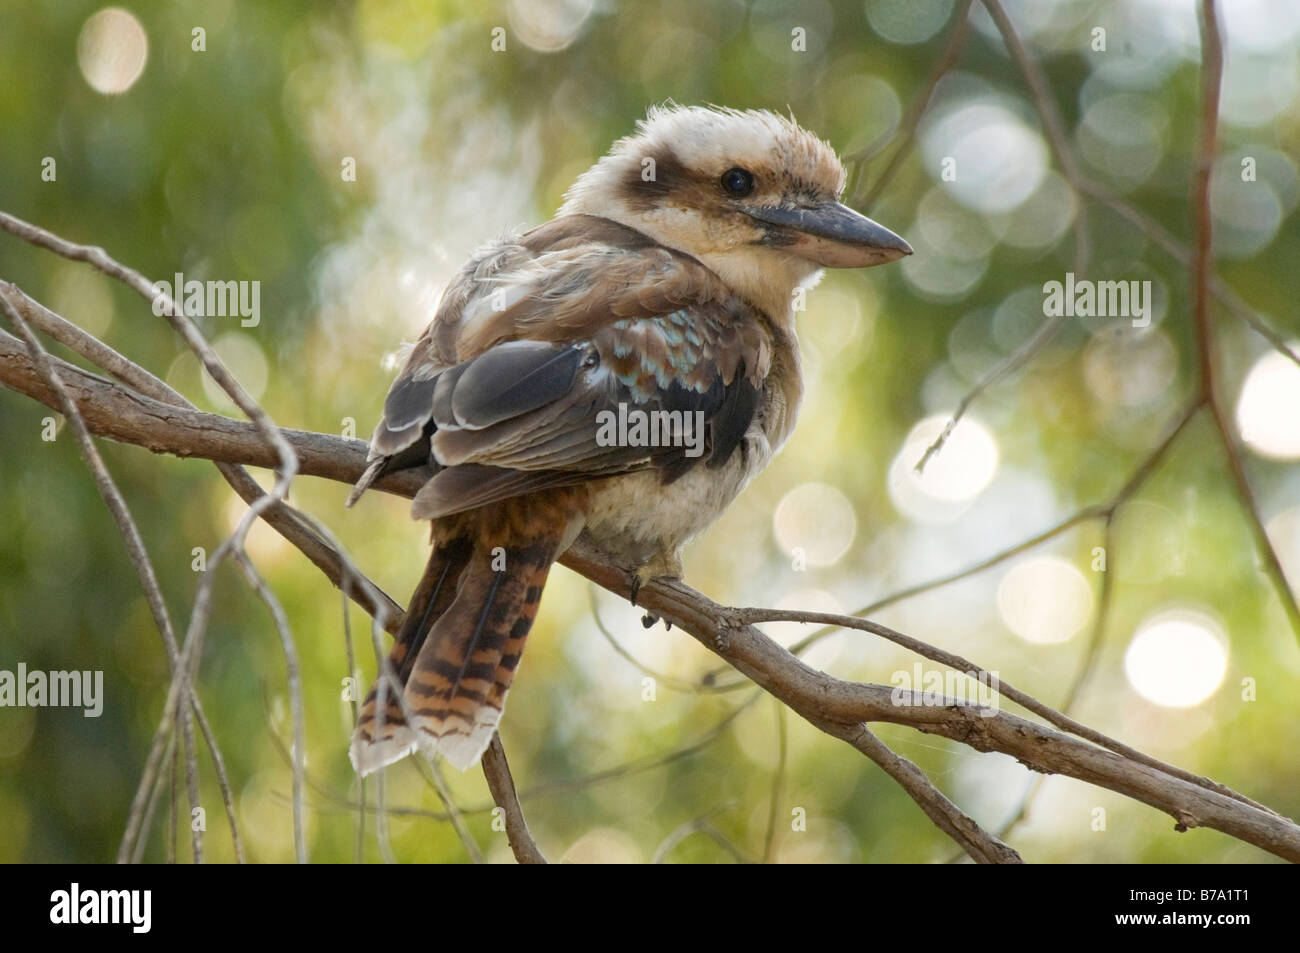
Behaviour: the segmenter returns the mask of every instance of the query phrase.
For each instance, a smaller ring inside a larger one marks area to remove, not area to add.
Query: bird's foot
[[[662,553],[647,562],[631,573],[630,588],[630,600],[633,605],[637,605],[637,597],[642,587],[653,580],[660,579],[681,579],[683,569],[680,558],[676,553]]]

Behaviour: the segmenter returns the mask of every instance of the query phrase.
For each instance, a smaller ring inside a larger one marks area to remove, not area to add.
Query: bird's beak
[[[912,249],[906,241],[888,229],[842,204],[833,201],[810,206],[794,207],[768,206],[743,208],[744,213],[769,227],[763,243],[783,247],[791,253],[825,267],[846,268],[866,267],[891,262],[912,253]]]

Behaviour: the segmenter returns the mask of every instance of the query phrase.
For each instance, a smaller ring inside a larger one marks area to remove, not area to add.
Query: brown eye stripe
[[[655,207],[670,193],[697,183],[696,179],[671,148],[666,147],[642,159],[653,159],[653,176],[648,179],[649,167],[640,161],[630,168],[623,181],[624,192],[629,204],[636,210],[645,211]]]

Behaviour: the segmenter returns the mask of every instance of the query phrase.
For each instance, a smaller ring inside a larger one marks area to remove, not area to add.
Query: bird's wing
[[[417,497],[415,515],[432,519],[524,493],[642,469],[656,469],[667,482],[702,462],[717,466],[735,452],[757,409],[759,384],[770,368],[770,343],[762,322],[701,263],[652,243],[639,233],[596,218],[582,224],[560,219],[526,235],[488,261],[472,261],[465,271],[478,276],[447,291],[456,308],[441,311],[392,387],[372,445],[376,473],[394,463],[433,463],[438,471]],[[619,432],[618,426],[639,420],[679,427],[668,435]],[[703,420],[703,434],[680,429]]]

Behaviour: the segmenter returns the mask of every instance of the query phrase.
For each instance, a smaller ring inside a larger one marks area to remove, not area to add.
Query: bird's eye
[[[742,168],[734,167],[724,172],[721,178],[721,185],[728,194],[734,197],[744,197],[753,191],[755,184],[753,174]]]

